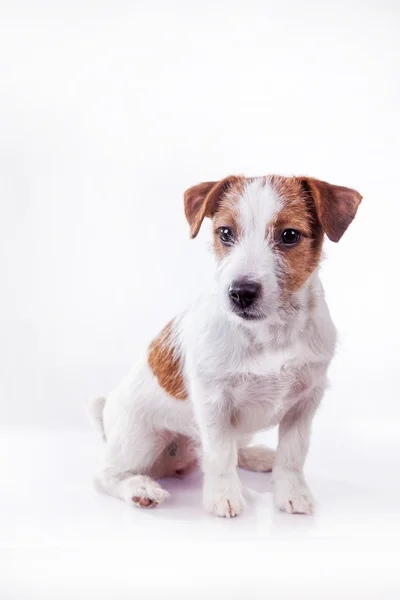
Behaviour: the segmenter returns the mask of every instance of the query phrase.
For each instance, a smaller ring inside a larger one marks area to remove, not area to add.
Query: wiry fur
[[[95,422],[102,423],[106,440],[105,458],[96,480],[103,490],[130,503],[148,508],[162,502],[168,495],[154,479],[168,475],[182,475],[196,467],[199,458],[204,474],[204,504],[206,509],[220,516],[231,517],[241,513],[244,505],[237,465],[257,471],[273,470],[274,496],[277,508],[293,513],[310,513],[314,504],[303,475],[303,466],[308,448],[311,423],[326,386],[328,366],[333,355],[336,337],[316,268],[296,289],[285,288],[288,254],[283,258],[273,227],[282,208],[297,202],[297,212],[308,199],[296,179],[296,196],[287,193],[287,179],[281,191],[277,178],[235,179],[230,189],[225,179],[220,198],[212,182],[191,189],[187,197],[186,213],[199,229],[199,210],[216,221],[231,218],[238,231],[237,243],[232,247],[216,253],[218,264],[214,288],[201,296],[188,310],[171,322],[168,332],[168,354],[173,347],[173,355],[188,397],[180,402],[165,389],[167,377],[158,378],[158,364],[149,362],[147,352],[103,404],[99,401],[94,403]],[[232,311],[227,292],[233,281],[244,277],[262,282],[262,295],[254,310],[255,320],[246,320]],[[276,452],[260,447],[248,448],[252,434],[279,424],[279,444]],[[318,261],[323,238],[317,230],[312,241]],[[311,220],[303,225],[312,228]],[[162,352],[156,359],[162,361]]]

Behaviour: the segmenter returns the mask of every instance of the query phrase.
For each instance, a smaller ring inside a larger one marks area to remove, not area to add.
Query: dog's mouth
[[[239,309],[235,307],[232,307],[232,312],[237,316],[241,318],[246,321],[257,321],[262,320],[266,318],[266,315],[260,311],[255,309],[251,310],[252,309]]]

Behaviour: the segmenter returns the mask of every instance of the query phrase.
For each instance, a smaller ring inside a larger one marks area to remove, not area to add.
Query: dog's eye
[[[219,237],[223,244],[228,245],[233,245],[235,241],[235,237],[233,231],[228,227],[222,227],[218,228]]]
[[[293,246],[297,244],[300,240],[301,236],[300,232],[294,229],[285,229],[282,233],[280,237],[280,239],[284,245],[289,246]]]

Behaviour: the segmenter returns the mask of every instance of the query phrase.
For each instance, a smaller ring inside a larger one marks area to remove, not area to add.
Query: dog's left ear
[[[241,178],[234,176],[230,176],[218,182],[207,182],[199,184],[188,189],[184,194],[184,204],[185,214],[190,227],[190,232],[191,238],[195,238],[199,232],[202,222],[205,217],[212,218],[217,211],[224,194],[233,184]]]
[[[301,184],[311,195],[315,205],[317,216],[327,236],[334,242],[338,242],[354,218],[362,197],[357,191],[349,188],[330,184],[326,182],[311,178],[303,177],[299,177]]]

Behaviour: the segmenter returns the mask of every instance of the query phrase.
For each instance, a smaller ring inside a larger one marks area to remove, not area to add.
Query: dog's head
[[[223,301],[230,312],[247,321],[264,319],[277,310],[281,303],[290,298],[304,286],[319,263],[324,233],[334,242],[338,242],[353,219],[362,198],[360,194],[352,189],[329,184],[312,178],[272,176],[253,178],[230,176],[218,182],[201,183],[187,190],[184,196],[185,213],[189,223],[192,238],[196,237],[205,216],[212,219],[214,228],[214,250],[218,263],[218,278]]]

